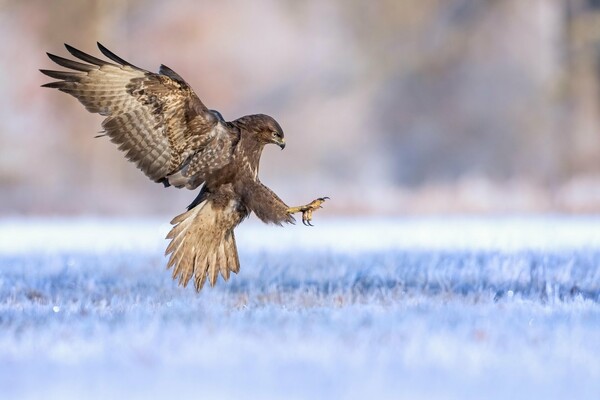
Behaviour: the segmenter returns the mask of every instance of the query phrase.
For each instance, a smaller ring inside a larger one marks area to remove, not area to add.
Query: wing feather
[[[76,81],[76,80],[81,78],[82,76],[86,74],[80,73],[71,72],[63,71],[59,71],[40,69],[42,70],[39,71],[48,76],[56,79],[60,79],[66,81]]]
[[[159,69],[159,73],[168,76],[177,81],[185,84],[185,80],[178,74],[170,68],[166,66],[162,63]]]
[[[94,70],[96,67],[92,65],[86,64],[71,60],[58,56],[54,55],[50,53],[46,53],[51,60],[57,64],[61,66],[79,71],[82,71],[86,72]]]
[[[190,155],[202,160],[202,150],[215,136],[215,129],[219,122],[216,116],[207,109],[190,87],[182,78],[169,68],[162,66],[158,74],[141,69],[126,61],[98,43],[101,53],[114,63],[97,58],[68,45],[66,49],[77,61],[64,58],[48,53],[49,58],[57,64],[68,69],[67,71],[41,70],[43,74],[58,80],[42,86],[60,90],[77,98],[88,111],[105,116],[102,126],[106,134],[125,154],[126,158],[132,161],[151,179],[163,183],[167,177],[176,173],[185,166]],[[182,173],[185,182],[193,181],[196,188],[203,180],[188,173]],[[205,175],[201,167],[194,170],[195,175]],[[231,154],[226,149],[219,149],[225,155]],[[229,135],[221,129],[219,135]]]
[[[115,54],[109,50],[104,46],[101,43],[97,42],[97,45],[100,51],[108,58],[116,62],[121,65],[128,66],[136,69],[140,69],[139,68],[128,62]]]
[[[81,60],[94,65],[99,66],[109,65],[116,66],[116,65],[109,63],[105,61],[92,56],[77,49],[65,43],[66,50],[75,57]]]

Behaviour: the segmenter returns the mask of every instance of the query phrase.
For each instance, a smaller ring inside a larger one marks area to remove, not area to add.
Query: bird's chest
[[[258,157],[254,154],[247,152],[243,151],[235,155],[235,162],[234,162],[237,174],[237,175],[242,176],[250,177],[252,180],[256,180],[258,176],[259,164]]]

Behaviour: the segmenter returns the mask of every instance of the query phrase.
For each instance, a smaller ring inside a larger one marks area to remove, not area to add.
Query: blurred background
[[[274,116],[283,126],[289,144],[283,153],[273,146],[263,153],[260,178],[289,204],[302,204],[324,194],[333,198],[323,213],[341,214],[498,213],[545,212],[592,213],[600,210],[600,0],[336,0],[186,1],[0,0],[0,215],[67,215],[90,214],[144,215],[180,212],[196,194],[151,183],[105,138],[95,139],[102,117],[88,113],[72,96],[39,87],[50,80],[37,69],[55,67],[44,52],[66,56],[65,42],[97,56],[96,40],[136,65],[155,72],[163,62],[185,78],[207,106],[218,110],[229,120],[248,114],[265,113]]]

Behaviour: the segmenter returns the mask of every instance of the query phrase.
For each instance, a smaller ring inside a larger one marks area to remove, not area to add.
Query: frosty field
[[[556,217],[489,218],[316,219],[314,229],[300,225],[281,229],[246,221],[236,233],[242,266],[240,274],[197,295],[192,288],[179,288],[171,279],[163,255],[168,218],[144,220],[44,220],[0,219],[0,398],[5,399],[207,398],[314,399],[530,399],[600,399],[600,218]]]

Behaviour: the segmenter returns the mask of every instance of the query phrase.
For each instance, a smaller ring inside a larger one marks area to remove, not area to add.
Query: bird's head
[[[270,116],[262,114],[257,114],[243,117],[237,120],[238,122],[243,124],[246,130],[252,134],[258,142],[264,145],[266,144],[273,143],[279,146],[283,150],[286,144],[283,131],[280,125]]]

